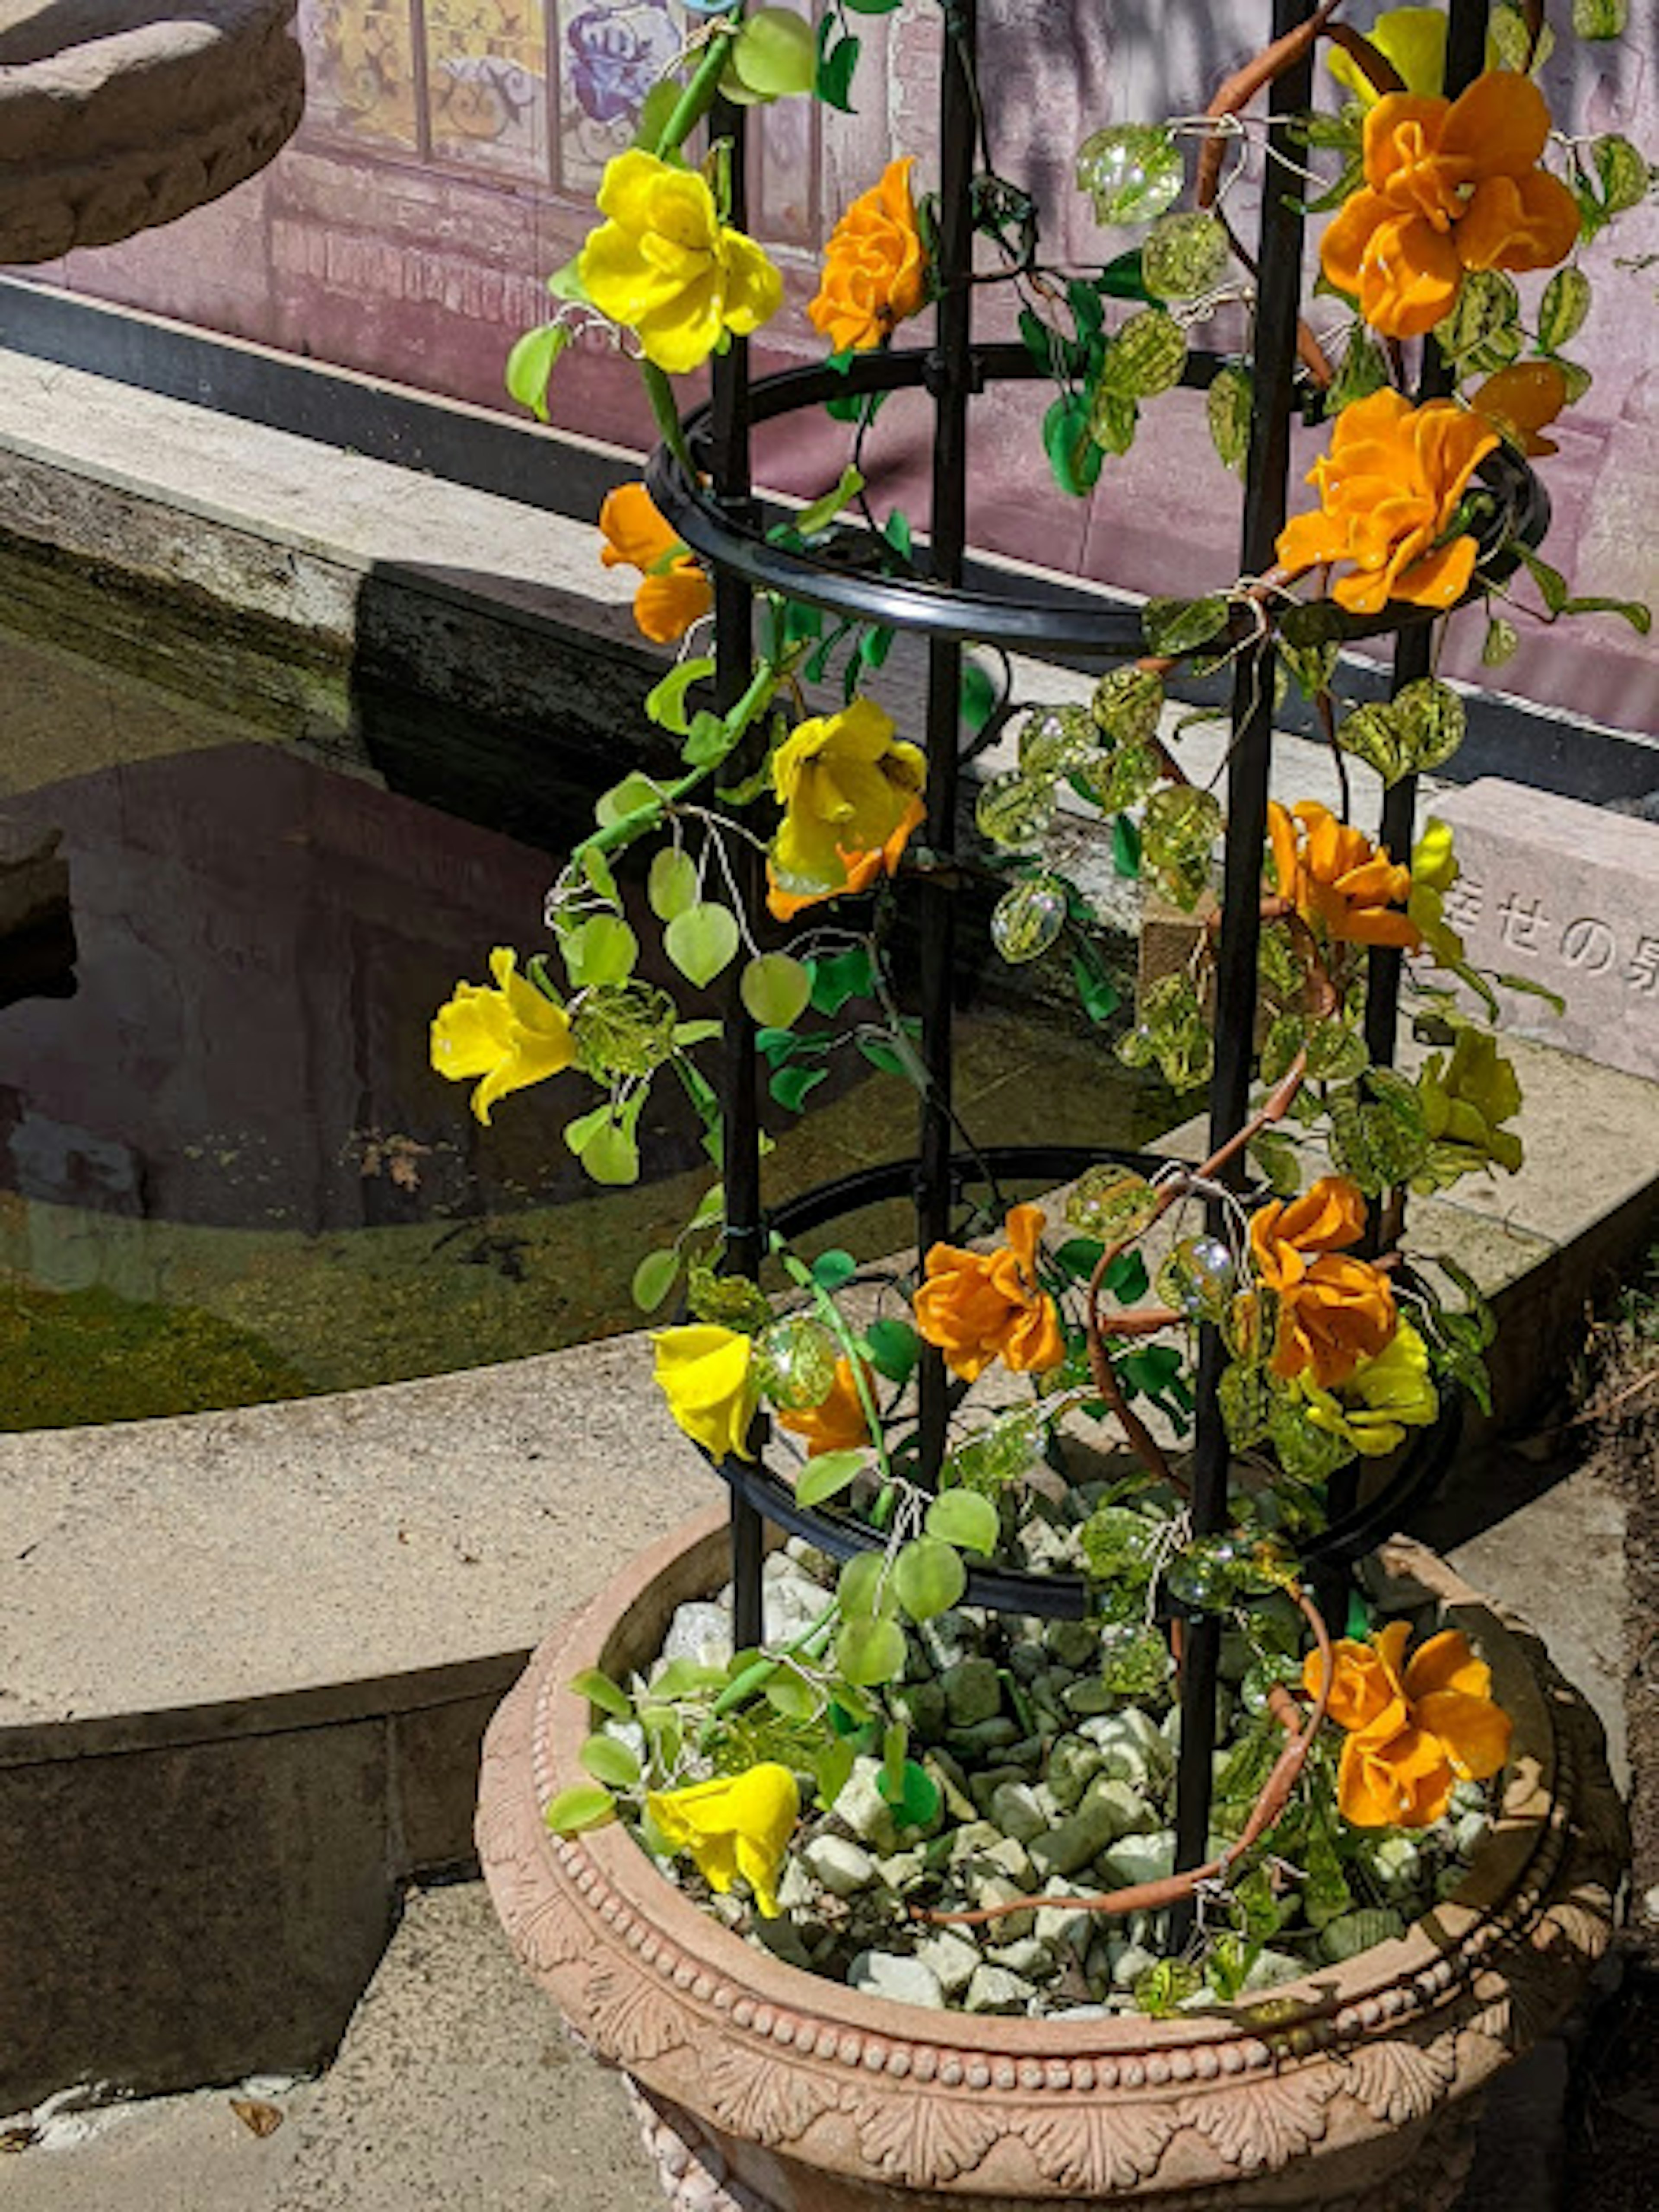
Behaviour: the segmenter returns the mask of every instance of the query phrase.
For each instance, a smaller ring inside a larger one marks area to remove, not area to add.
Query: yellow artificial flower
[[[1520,1087],[1511,1062],[1498,1054],[1496,1040],[1485,1030],[1467,1027],[1459,1030],[1450,1057],[1437,1052],[1426,1060],[1418,1083],[1428,1134],[1437,1148],[1439,1166],[1454,1171],[1436,1175],[1436,1187],[1486,1164],[1499,1165],[1513,1175],[1522,1166],[1524,1152],[1520,1137],[1498,1126],[1518,1112],[1522,1102]]]
[[[763,1917],[775,1917],[780,1910],[775,1889],[783,1857],[799,1816],[799,1790],[793,1773],[781,1764],[764,1761],[734,1775],[669,1791],[647,1793],[647,1809],[662,1836],[676,1850],[686,1850],[716,1893],[726,1894],[739,1875],[748,1885]]]
[[[752,1359],[752,1340],[748,1334],[711,1323],[691,1323],[653,1333],[655,1376],[678,1425],[713,1457],[753,1458],[745,1439],[761,1395]]]
[[[1407,93],[1436,98],[1443,93],[1448,27],[1447,15],[1438,8],[1412,6],[1385,10],[1364,34],[1398,73]],[[1357,62],[1339,46],[1330,45],[1324,54],[1331,76],[1369,109],[1382,97]]]
[[[1413,851],[1406,912],[1422,944],[1439,966],[1455,969],[1464,964],[1465,949],[1462,936],[1444,920],[1444,899],[1461,873],[1450,825],[1431,815]]]
[[[1402,1318],[1383,1351],[1357,1366],[1346,1380],[1329,1390],[1320,1387],[1305,1370],[1291,1386],[1304,1401],[1305,1416],[1313,1425],[1345,1439],[1361,1456],[1384,1456],[1403,1443],[1407,1428],[1425,1425],[1435,1419],[1439,1397],[1430,1375],[1427,1348],[1419,1333]]]
[[[766,322],[782,302],[781,274],[754,240],[720,222],[710,186],[698,172],[674,167],[637,148],[608,162],[598,197],[599,211],[610,219],[589,235],[578,259],[578,278],[588,299],[599,312],[635,332],[647,359],[672,374],[698,368],[730,332],[746,336]]]
[[[538,1082],[569,1066],[576,1054],[566,1012],[515,970],[517,957],[511,948],[497,947],[491,951],[489,964],[495,988],[459,982],[453,997],[435,1015],[430,1029],[430,1060],[435,1071],[453,1081],[483,1077],[471,1099],[471,1109],[482,1124],[489,1124],[491,1106],[505,1093]]]
[[[827,896],[849,889],[848,857],[882,850],[914,811],[925,779],[925,757],[918,746],[896,739],[894,722],[873,701],[858,696],[842,712],[799,723],[779,749],[773,762],[774,792],[785,813],[773,842],[770,875],[775,890],[798,898]]]
[[[1511,1723],[1490,1698],[1491,1671],[1474,1653],[1462,1632],[1447,1631],[1433,1636],[1402,1666],[1410,1626],[1395,1621],[1364,1644],[1346,1638],[1335,1644],[1329,1717],[1348,1732],[1339,1767],[1339,1808],[1346,1820],[1358,1826],[1429,1826],[1445,1815],[1456,1779],[1484,1780],[1500,1771],[1508,1759]],[[1304,1661],[1304,1682],[1310,1696],[1317,1696],[1324,1677],[1320,1656],[1315,1651]]]

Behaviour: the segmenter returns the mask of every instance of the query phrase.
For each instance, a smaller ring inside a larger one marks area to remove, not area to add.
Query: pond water
[[[136,672],[131,624],[100,635],[77,601],[70,649],[35,605],[27,633],[0,633],[0,850],[57,829],[70,877],[68,917],[0,945],[0,1428],[22,1428],[201,1409],[396,1380],[540,1352],[637,1324],[627,1284],[635,1259],[682,1225],[710,1176],[678,1085],[657,1085],[640,1188],[599,1192],[568,1156],[559,1132],[594,1096],[575,1075],[506,1100],[487,1131],[427,1062],[428,1020],[459,977],[482,981],[492,943],[535,949],[550,853],[580,829],[591,793],[526,792],[534,752],[503,783],[501,733],[402,702],[424,738],[406,757],[441,761],[442,805],[389,747],[361,744],[362,702],[308,700],[276,715],[236,707],[235,671],[218,643],[212,684],[195,681],[190,656],[153,644],[151,672]],[[1027,1017],[987,1010],[963,1018],[961,1103],[976,1139],[1133,1143],[1170,1118],[1161,1098],[1103,1069],[1101,1046]],[[781,1117],[769,1187],[778,1195],[911,1147],[914,1094],[849,1055],[800,1123]],[[892,1221],[867,1224],[868,1249],[894,1239]]]

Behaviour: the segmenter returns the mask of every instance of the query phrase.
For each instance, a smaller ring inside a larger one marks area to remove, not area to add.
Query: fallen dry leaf
[[[264,2139],[283,2124],[284,2115],[279,2108],[268,2102],[251,2099],[234,2098],[229,2100],[232,2111],[256,2136]]]

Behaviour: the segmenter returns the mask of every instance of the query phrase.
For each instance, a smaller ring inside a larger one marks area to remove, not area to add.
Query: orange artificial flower
[[[814,326],[828,336],[836,352],[869,349],[886,338],[897,323],[917,313],[925,303],[927,265],[909,183],[912,156],[890,162],[878,185],[855,200],[839,220],[827,244],[821,288],[806,309]]]
[[[1346,1381],[1362,1362],[1377,1357],[1394,1336],[1398,1320],[1392,1292],[1384,1274],[1368,1262],[1345,1254],[1364,1232],[1364,1198],[1351,1179],[1335,1176],[1321,1178],[1293,1201],[1272,1201],[1251,1217],[1251,1253],[1259,1280],[1277,1296],[1277,1327],[1270,1371],[1284,1380],[1303,1376],[1323,1389]]]
[[[1510,365],[1487,379],[1472,398],[1471,407],[1500,432],[1503,437],[1528,457],[1547,457],[1559,450],[1554,442],[1539,434],[1563,411],[1568,398],[1567,380],[1559,367],[1552,362],[1539,361]]]
[[[1424,335],[1453,307],[1466,270],[1524,270],[1555,266],[1571,251],[1579,235],[1579,210],[1567,186],[1537,167],[1551,128],[1547,102],[1530,78],[1516,72],[1489,70],[1454,101],[1401,92],[1382,97],[1366,113],[1363,135],[1364,185],[1348,198],[1323,235],[1321,252],[1323,275],[1341,291],[1357,297],[1367,323],[1383,335],[1403,338]]]
[[[713,586],[654,504],[642,482],[623,484],[606,495],[598,521],[606,541],[600,556],[605,568],[628,564],[640,570],[643,578],[632,605],[635,621],[646,638],[660,644],[674,642],[713,606]]]
[[[1426,1641],[1401,1670],[1409,1625],[1395,1621],[1366,1644],[1344,1638],[1334,1646],[1330,1717],[1348,1732],[1339,1766],[1339,1808],[1344,1818],[1357,1826],[1428,1826],[1445,1815],[1455,1780],[1484,1780],[1501,1771],[1509,1755],[1511,1721],[1490,1698],[1490,1668],[1475,1656],[1462,1632],[1444,1631]],[[1317,1697],[1324,1678],[1320,1656],[1315,1651],[1304,1660],[1304,1682],[1310,1696]]]
[[[857,1449],[871,1443],[869,1428],[850,1360],[844,1355],[837,1358],[831,1386],[824,1399],[815,1407],[775,1409],[775,1417],[780,1426],[806,1439],[809,1458],[834,1450]],[[865,1367],[866,1382],[871,1370]]]
[[[1268,828],[1278,888],[1304,921],[1336,941],[1417,950],[1422,942],[1419,931],[1403,909],[1413,889],[1410,867],[1392,863],[1388,852],[1317,802],[1302,801],[1288,811],[1276,800],[1268,802]]]
[[[1340,561],[1352,570],[1335,581],[1331,593],[1339,605],[1358,615],[1376,614],[1392,599],[1443,609],[1454,605],[1468,586],[1479,548],[1470,534],[1447,535],[1475,465],[1499,443],[1492,422],[1447,400],[1416,406],[1387,387],[1346,407],[1336,419],[1330,448],[1304,479],[1318,489],[1322,505],[1311,514],[1293,518],[1278,537],[1279,562],[1293,572]]]
[[[1006,1216],[1005,1248],[983,1255],[939,1242],[927,1255],[924,1281],[914,1297],[917,1325],[923,1338],[943,1350],[947,1366],[971,1382],[999,1356],[1015,1372],[1043,1372],[1060,1364],[1066,1347],[1054,1300],[1039,1288],[1036,1261],[1036,1243],[1046,1217],[1035,1205],[1018,1205]]]
[[[802,893],[787,892],[779,883],[770,860],[768,865],[768,908],[775,919],[787,923],[805,908],[827,898],[847,896],[869,889],[882,874],[894,875],[909,837],[926,817],[926,805],[920,797],[914,799],[885,842],[878,848],[851,851],[837,847],[846,880],[831,889]]]

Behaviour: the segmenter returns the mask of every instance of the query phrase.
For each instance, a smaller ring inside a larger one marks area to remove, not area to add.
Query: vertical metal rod
[[[1380,1066],[1394,1065],[1404,957],[1399,948],[1375,947],[1368,957],[1364,1037],[1370,1060]],[[1483,70],[1489,0],[1453,0],[1449,21],[1444,90],[1454,98]],[[1385,791],[1378,836],[1395,863],[1408,863],[1414,836],[1419,778],[1407,775]],[[1391,697],[1431,672],[1433,625],[1423,623],[1399,635],[1392,660]],[[1425,337],[1417,393],[1419,403],[1449,395],[1455,383],[1452,368],[1431,336]]]
[[[762,1262],[758,1079],[754,1025],[741,1001],[734,968],[723,992],[722,1114],[726,1265],[754,1278]],[[723,508],[742,516],[752,505],[748,342],[738,337],[712,364],[712,487]],[[739,576],[722,568],[715,574],[717,710],[726,712],[741,698],[751,680],[753,593]],[[739,1650],[762,1641],[764,1523],[759,1511],[733,1492],[732,1500],[734,1641]],[[745,110],[739,106],[717,100],[710,114],[710,138],[730,141],[731,222],[738,229],[746,228]],[[729,854],[738,894],[746,912],[758,912],[764,884],[759,856],[747,839],[732,839]],[[735,759],[738,775],[752,773],[765,738],[757,727]]]
[[[945,35],[940,107],[941,185],[937,262],[941,294],[927,380],[935,404],[930,541],[932,576],[945,584],[960,584],[967,532],[968,408],[973,374],[971,348],[973,228],[972,186],[977,134],[975,90],[976,0],[950,0],[944,11]],[[947,884],[924,881],[920,892],[921,1054],[930,1085],[921,1111],[917,1196],[919,1253],[951,1233],[952,1194],[950,1167],[953,972],[956,950],[955,896]],[[929,646],[926,740],[927,763],[926,842],[933,852],[949,857],[956,845],[962,652],[958,643],[933,641]],[[920,1480],[931,1487],[944,1455],[948,1417],[948,1380],[941,1355],[928,1346],[919,1367]]]
[[[1266,641],[1248,650],[1236,667],[1227,793],[1227,834],[1215,1000],[1216,1064],[1211,1094],[1210,1149],[1218,1149],[1245,1121],[1254,1062],[1261,890],[1271,753],[1274,654]],[[1285,523],[1304,234],[1297,181],[1291,170],[1270,157],[1265,167],[1255,337],[1255,383],[1241,556],[1246,575],[1261,574],[1273,565],[1275,541]],[[1188,1623],[1182,1652],[1181,1743],[1177,1772],[1176,1868],[1186,1869],[1206,1859],[1220,1619],[1208,1613]],[[1226,1356],[1217,1330],[1206,1325],[1200,1337],[1192,1507],[1193,1531],[1202,1537],[1226,1526],[1230,1452],[1217,1393]],[[1277,81],[1271,95],[1268,146],[1294,161],[1287,118],[1310,103],[1311,55]],[[1313,12],[1314,0],[1274,0],[1272,36],[1282,38]],[[1183,1942],[1192,1917],[1190,1905],[1172,1913],[1172,1940]]]

